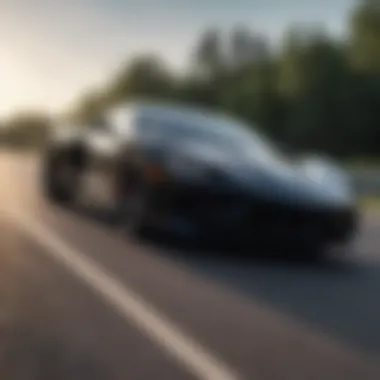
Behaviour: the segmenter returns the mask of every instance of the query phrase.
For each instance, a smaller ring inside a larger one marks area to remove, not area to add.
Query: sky
[[[311,23],[322,23],[331,33],[339,36],[344,35],[348,13],[354,4],[353,0],[145,0],[0,0],[0,117],[9,115],[19,110],[38,109],[53,112],[61,112],[74,103],[83,91],[102,86],[120,66],[137,53],[146,52],[158,53],[170,64],[178,69],[182,68],[202,31],[206,26],[219,26],[226,29],[238,23],[242,23],[261,33],[265,33],[274,41],[278,41],[286,28],[294,22]]]

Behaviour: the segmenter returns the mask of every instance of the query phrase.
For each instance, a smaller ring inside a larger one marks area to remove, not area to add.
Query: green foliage
[[[86,123],[95,118],[101,117],[102,113],[114,104],[142,97],[165,99],[215,108],[231,113],[263,130],[276,140],[301,150],[318,150],[344,158],[351,156],[380,156],[380,7],[376,1],[364,0],[359,2],[350,19],[347,41],[335,41],[320,28],[293,26],[284,36],[280,50],[275,55],[266,38],[244,26],[237,26],[224,33],[215,28],[208,29],[201,36],[192,54],[191,72],[184,75],[175,75],[159,57],[148,54],[137,57],[122,68],[103,91],[91,91],[81,98],[72,114],[74,120]],[[37,139],[34,135],[38,129],[29,121],[21,127],[9,128],[8,141],[21,141]]]
[[[217,29],[211,28],[204,32],[195,51],[194,56],[195,72],[203,76],[208,77],[212,77],[219,74],[225,67],[225,60],[220,32]]]
[[[161,60],[155,56],[149,55],[145,55],[134,59],[127,67],[120,72],[112,82],[108,92],[112,102],[116,102],[123,101],[130,98],[145,96],[164,97],[169,96],[172,88],[172,79],[170,74]]]
[[[80,125],[90,123],[95,120],[99,119],[102,115],[104,111],[108,106],[107,98],[102,94],[98,92],[93,91],[87,93],[82,97],[78,103],[77,107],[70,114],[70,119],[74,122]]]
[[[366,0],[367,1],[362,1],[351,17],[351,29],[352,37],[350,45],[350,61],[353,67],[364,72],[376,73],[380,74],[380,8],[378,2]]]
[[[0,144],[15,148],[29,148],[41,147],[45,144],[51,121],[46,115],[33,112],[24,112],[10,118],[2,127],[0,131]]]

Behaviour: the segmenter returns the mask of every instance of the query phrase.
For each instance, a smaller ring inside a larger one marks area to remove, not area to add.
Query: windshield
[[[164,112],[163,117],[157,113],[141,118],[141,132],[147,139],[160,140],[172,143],[181,143],[182,145],[193,144],[201,144],[216,148],[221,149],[225,152],[229,152],[267,161],[277,160],[280,154],[271,142],[269,141],[253,127],[237,120],[224,116],[218,116],[194,112],[179,112]]]
[[[269,157],[273,157],[278,155],[273,146],[269,141],[252,127],[232,119],[225,118],[205,117],[201,117],[179,122],[171,123],[167,125],[167,136],[171,139],[180,140],[184,143],[189,142],[204,143],[219,147],[223,149],[239,152],[243,154],[254,155],[255,157],[267,159]]]

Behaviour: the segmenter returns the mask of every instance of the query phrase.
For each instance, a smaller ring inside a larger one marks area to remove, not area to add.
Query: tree
[[[130,64],[123,68],[113,81],[108,91],[108,95],[113,102],[123,101],[129,98],[136,97],[152,96],[157,97],[170,97],[173,83],[169,71],[161,60],[152,55],[143,55],[134,59]]]
[[[209,28],[202,33],[193,52],[191,72],[185,75],[172,72],[163,60],[153,54],[144,54],[137,57],[119,71],[103,90],[90,90],[79,99],[75,108],[71,113],[75,120],[86,123],[102,116],[103,112],[116,103],[143,98],[174,99],[187,103],[219,109],[231,113],[264,130],[274,138],[302,149],[316,149],[341,156],[352,154],[380,154],[380,6],[373,0],[361,0],[353,12],[350,21],[350,41],[336,41],[317,26],[295,25],[288,30],[282,42],[282,49],[275,55],[265,37],[243,25],[238,25],[224,34],[216,28]],[[2,134],[1,139],[15,143],[32,141],[38,129],[21,126],[34,124],[29,122],[13,120],[10,124],[19,125]]]
[[[279,90],[281,95],[287,103],[286,133],[288,140],[299,146],[309,149],[326,149],[330,151],[342,151],[341,143],[342,139],[347,133],[346,126],[341,122],[345,117],[341,105],[343,100],[342,93],[350,90],[348,85],[350,75],[344,49],[333,40],[319,30],[311,29],[309,31],[292,29],[285,43],[285,48],[279,60]]]
[[[74,123],[83,124],[87,124],[92,122],[101,118],[108,105],[106,97],[99,91],[89,91],[80,98],[77,106],[71,113],[71,119]]]
[[[204,32],[201,36],[197,46],[196,47],[194,55],[195,71],[207,77],[213,77],[223,71],[225,67],[225,62],[221,35],[219,30],[214,28],[210,28]]]
[[[32,111],[25,111],[15,115],[14,115],[5,122],[2,131],[2,142],[12,147],[21,148],[40,147],[44,145],[48,136],[51,119],[45,114]]]
[[[253,63],[262,61],[268,59],[270,54],[267,40],[262,35],[254,34],[246,27],[241,25],[232,29],[230,36],[229,50],[228,52],[229,58],[228,60],[231,67],[238,70],[246,67]]]
[[[296,29],[290,29],[284,38],[282,51],[279,57],[278,74],[278,90],[281,96],[288,99],[294,99],[300,96],[300,95],[304,89],[304,84],[302,74],[302,58],[303,46],[300,38],[301,32]]]
[[[380,7],[378,2],[366,0],[367,1],[361,1],[359,5],[353,13],[350,22],[350,37],[351,37],[349,46],[350,60],[352,67],[362,72],[373,73],[380,74]]]

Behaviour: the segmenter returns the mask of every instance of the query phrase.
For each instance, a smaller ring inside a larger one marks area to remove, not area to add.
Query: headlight
[[[310,161],[305,163],[305,169],[306,173],[310,179],[321,185],[327,184],[339,184],[343,186],[349,186],[350,181],[348,174],[341,169],[335,165],[329,164],[323,161]]]
[[[330,194],[334,195],[340,199],[349,202],[354,202],[355,196],[350,178],[347,173],[336,165],[331,164],[321,160],[310,160],[304,164],[304,169],[306,174],[311,180],[325,189]]]

